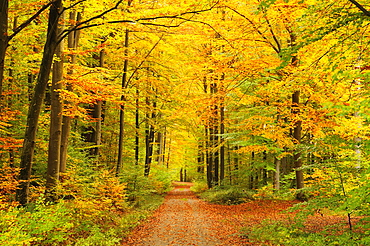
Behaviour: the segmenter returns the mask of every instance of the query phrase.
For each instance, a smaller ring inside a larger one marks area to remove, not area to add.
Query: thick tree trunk
[[[63,89],[63,83],[61,82],[63,79],[63,42],[60,42],[56,50],[55,54],[58,59],[54,61],[52,78],[51,95],[51,99],[50,132],[49,137],[48,156],[48,160],[46,182],[46,196],[47,200],[52,202],[56,200],[55,193],[55,188],[59,179],[60,165],[60,148],[61,142],[62,120],[62,112],[63,108],[59,90]],[[58,27],[58,33],[62,33],[63,27]]]
[[[62,0],[55,0],[51,6],[49,14],[47,37],[44,49],[42,61],[40,66],[40,70],[34,91],[33,97],[29,107],[27,118],[27,125],[22,149],[20,166],[21,170],[18,179],[22,181],[18,190],[17,191],[17,200],[23,205],[28,203],[29,185],[36,138],[37,127],[40,113],[45,95],[46,88],[50,73],[54,55],[58,40],[57,39],[57,29],[59,17],[62,9]]]
[[[5,63],[6,50],[8,46],[8,11],[9,1],[7,0],[0,0],[0,103],[2,102],[3,86]],[[0,109],[1,111],[1,106]]]

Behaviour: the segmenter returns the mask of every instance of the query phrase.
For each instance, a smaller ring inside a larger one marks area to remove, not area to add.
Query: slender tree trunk
[[[205,127],[205,150],[206,166],[206,170],[207,182],[208,188],[212,188],[213,186],[214,173],[213,172],[214,167],[211,149],[212,143],[212,137],[213,139],[212,132],[211,119],[207,119],[207,120],[204,127]],[[206,94],[208,93],[208,86],[207,79],[205,76],[203,83],[203,87],[205,95]],[[211,111],[211,107],[210,105],[207,107],[209,111]]]
[[[29,187],[36,138],[37,127],[40,114],[50,73],[54,55],[58,40],[57,33],[57,29],[59,17],[62,10],[62,0],[55,0],[51,6],[49,14],[47,37],[44,49],[42,61],[40,66],[40,70],[34,91],[31,103],[30,102],[27,118],[27,123],[21,156],[20,168],[21,168],[19,179],[22,181],[18,190],[17,191],[17,200],[23,205],[28,203]]]
[[[139,147],[140,141],[139,135],[140,125],[139,118],[140,120],[139,109],[139,95],[140,97],[139,85],[136,85],[136,101],[135,118],[135,155],[135,164],[138,165],[139,165]]]
[[[277,190],[281,189],[280,188],[280,171],[281,163],[281,159],[275,158],[275,167],[274,184],[274,188]]]
[[[239,184],[239,161],[238,154],[236,153],[239,149],[239,146],[235,146],[234,148],[235,152],[234,157],[234,182],[235,184]]]
[[[67,154],[68,145],[68,141],[71,129],[71,122],[72,120],[70,116],[63,116],[62,131],[60,150],[60,172],[62,173],[66,172]],[[74,31],[76,32],[71,32],[68,36],[68,48],[70,51],[75,50],[77,49],[79,40],[80,32],[78,31]],[[69,54],[70,61],[69,61],[72,66],[72,68],[71,68],[67,71],[68,75],[73,75],[74,73],[73,65],[76,64],[76,58],[77,58],[75,54],[71,54],[70,56]],[[80,22],[81,20],[81,15],[80,13],[76,14],[76,12],[72,11],[69,18],[71,22],[75,22],[73,21]],[[73,85],[69,83],[65,86],[68,91],[73,91]]]
[[[204,172],[204,163],[205,159],[204,148],[203,144],[199,143],[198,146],[198,163],[197,172],[201,174],[205,173]]]
[[[156,108],[156,102],[153,102],[153,111],[151,114],[147,114],[147,120],[146,139],[146,153],[145,158],[144,177],[148,177],[150,172],[153,156],[154,140],[155,132],[153,124],[149,122],[154,120],[156,116],[155,115],[154,109]],[[147,105],[149,104],[149,100],[147,97],[146,101]]]
[[[301,169],[302,165],[301,154],[299,150],[296,150],[293,157],[294,159],[294,166],[296,170],[296,188],[299,189],[303,188],[304,186],[303,172]],[[296,143],[298,146],[301,142],[302,126],[302,122],[301,120],[297,120],[294,127],[293,132],[293,136],[296,141]],[[292,97],[293,109],[293,114],[299,115],[299,103],[300,93],[299,91],[295,91]]]
[[[122,95],[121,98],[122,104],[120,108],[120,120],[119,135],[118,152],[118,156],[116,170],[116,176],[119,176],[120,173],[122,168],[123,162],[123,153],[124,139],[125,117],[125,113],[124,115],[125,108],[124,104],[126,99],[124,95]],[[122,89],[126,89],[128,80],[128,60],[129,59],[125,58],[124,63],[122,81]],[[130,30],[126,29],[125,34],[125,40],[124,45],[125,49],[124,53],[125,57],[129,56],[128,55],[129,39],[129,31]]]
[[[158,132],[158,145],[159,143],[158,150],[158,165],[162,165],[164,161],[164,160],[163,156],[164,158],[165,142],[165,133]]]
[[[212,173],[213,167],[212,158],[210,148],[211,148],[210,145],[211,140],[210,137],[210,132],[209,125],[206,125],[205,128],[205,142],[206,151],[205,149],[206,162],[206,166],[207,182],[208,188],[212,188],[213,186],[213,171]]]
[[[225,176],[225,140],[223,135],[225,134],[225,122],[224,124],[225,118],[225,109],[223,103],[223,99],[221,104],[220,111],[220,136],[221,134],[220,141],[220,179],[221,185],[223,181]],[[222,96],[223,98],[223,95]]]
[[[213,181],[214,185],[219,185],[219,160],[219,138],[218,133],[219,135],[219,124],[218,113],[219,109],[218,104],[218,100],[215,100],[211,106],[211,128],[210,126],[211,132],[210,132],[212,151],[213,173]],[[213,96],[217,98],[218,89],[217,87],[217,83],[213,82],[210,87],[210,91]]]
[[[167,168],[168,170],[170,161],[171,153],[171,138],[169,138],[168,149],[166,152],[167,152],[166,169]]]
[[[95,120],[95,127],[93,131],[93,134],[92,139],[95,145],[95,146],[91,151],[91,155],[95,156],[97,159],[95,160],[98,160],[99,156],[99,152],[101,143],[102,133],[102,121],[103,123],[102,113],[103,101],[99,100],[94,105],[93,113],[93,117]],[[104,67],[105,59],[105,52],[103,48],[100,52],[99,63],[99,67]]]
[[[8,11],[9,1],[7,0],[0,0],[0,103],[2,103],[3,96],[3,82],[4,76],[5,62],[6,50],[8,46]],[[1,105],[0,105],[0,111],[1,109]]]
[[[46,197],[48,201],[54,201],[58,198],[55,197],[55,188],[59,179],[60,163],[60,148],[61,142],[62,120],[62,110],[63,108],[59,90],[63,89],[63,83],[61,82],[63,79],[63,42],[60,42],[55,53],[57,58],[58,59],[54,61],[52,78],[51,95],[51,99],[50,132],[49,136],[48,157],[47,173],[46,182]],[[59,25],[58,32],[59,33],[63,32],[63,27]],[[60,19],[64,17],[61,16]]]
[[[220,183],[222,184],[223,181],[225,176],[225,140],[224,136],[225,132],[225,97],[224,78],[225,76],[226,75],[222,74],[220,80],[220,97],[219,95],[220,100],[219,105],[220,103],[220,117],[219,122],[220,120]]]

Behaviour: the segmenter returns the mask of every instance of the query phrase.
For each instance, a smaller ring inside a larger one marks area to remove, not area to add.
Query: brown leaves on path
[[[190,183],[177,183],[177,186],[166,197],[165,201],[150,220],[137,228],[133,231],[132,236],[126,239],[123,245],[174,245],[178,246],[183,245],[197,245],[201,246],[224,245],[257,245],[239,237],[239,231],[241,227],[252,226],[258,224],[263,220],[269,218],[273,219],[281,217],[279,212],[288,208],[294,204],[294,202],[284,201],[269,201],[265,200],[248,202],[243,204],[230,206],[209,204],[197,198],[190,190]]]

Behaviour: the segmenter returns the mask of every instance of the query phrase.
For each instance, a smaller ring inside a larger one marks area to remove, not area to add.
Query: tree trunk
[[[280,172],[281,160],[276,158],[275,159],[275,167],[274,184],[274,188],[277,190],[281,189],[280,188]]]
[[[204,155],[205,157],[204,152],[204,148],[202,144],[198,144],[198,157],[197,159],[198,163],[197,172],[201,174],[205,173],[204,172],[204,162],[205,160]]]
[[[46,87],[48,82],[54,55],[58,40],[57,39],[57,29],[59,17],[62,9],[62,0],[55,0],[51,6],[49,14],[47,37],[45,45],[40,69],[31,103],[30,102],[27,118],[27,123],[23,145],[21,156],[20,169],[21,167],[19,178],[22,182],[17,192],[17,199],[21,205],[28,203],[29,187],[33,157],[34,153],[37,129],[38,122],[41,109],[45,95]]]
[[[222,102],[220,109],[220,136],[221,134],[220,141],[220,181],[221,185],[223,181],[225,176],[225,143],[224,136],[223,136],[225,133],[225,122],[224,124],[225,118],[225,109],[223,103],[223,99]]]
[[[220,156],[220,182],[222,185],[225,175],[225,141],[224,137],[225,131],[225,97],[224,78],[224,74],[221,75],[220,84],[221,89],[220,92],[220,103],[219,101],[220,107]]]
[[[299,189],[303,188],[304,186],[303,172],[301,169],[302,165],[301,154],[299,150],[295,150],[294,157],[293,155],[294,160],[294,164],[296,175],[296,188]],[[297,120],[294,127],[293,132],[293,136],[296,141],[296,145],[299,145],[301,142],[302,126],[302,122],[301,120]],[[295,91],[292,96],[293,110],[293,114],[298,115],[299,113],[299,105],[300,93],[299,91]]]
[[[2,97],[3,91],[3,80],[4,76],[5,62],[6,50],[8,46],[8,11],[9,1],[7,0],[0,0],[0,103],[1,103],[2,103],[3,95]],[[0,110],[2,105],[0,104]]]
[[[116,170],[116,176],[119,176],[120,173],[122,168],[123,162],[123,154],[124,136],[124,132],[125,122],[124,124],[125,117],[124,112],[125,108],[124,104],[126,99],[124,95],[122,95],[121,98],[122,104],[120,108],[120,122],[119,135],[118,152],[118,156]],[[127,76],[128,74],[128,60],[129,59],[125,58],[124,63],[122,80],[122,84],[121,86],[123,90],[126,89],[128,80]],[[125,34],[125,40],[124,45],[125,49],[124,54],[126,58],[128,56],[129,38],[129,31],[130,30],[126,29]]]
[[[154,120],[156,116],[155,115],[154,109],[156,108],[156,102],[154,102],[153,105],[153,110],[152,114],[147,114],[147,128],[145,132],[146,132],[146,152],[145,159],[144,176],[147,177],[149,176],[153,156],[154,138],[155,132],[153,124],[150,121]],[[147,97],[146,101],[147,105],[149,104],[149,100]]]
[[[71,129],[71,117],[67,116],[63,116],[62,131],[60,150],[60,172],[62,173],[66,172],[67,154],[68,145],[68,141]],[[80,33],[79,31],[74,31],[76,32],[71,32],[68,36],[68,49],[71,50],[76,50],[78,46],[79,39]],[[70,57],[70,62],[72,66],[73,67],[66,72],[71,76],[74,72],[73,65],[76,64],[76,54],[72,54],[68,57]],[[71,22],[75,22],[73,21],[80,22],[81,20],[81,15],[79,12],[76,17],[76,12],[72,11],[69,18]],[[65,88],[69,91],[73,91],[73,85],[71,84],[67,84]]]
[[[163,164],[164,159],[165,143],[165,135],[166,137],[165,133],[158,132],[157,137],[158,135],[158,146],[159,144],[158,149],[158,164],[159,166]]]
[[[205,149],[206,162],[206,166],[207,182],[208,188],[212,188],[213,186],[213,181],[212,183],[213,177],[213,171],[212,173],[213,167],[212,158],[210,148],[210,143],[211,141],[210,136],[210,132],[209,125],[206,125],[205,128],[205,145],[206,151]]]
[[[219,109],[218,104],[218,100],[214,100],[213,105],[211,105],[211,125],[210,129],[211,129],[210,133],[211,141],[212,154],[213,170],[213,181],[214,185],[219,185],[219,146],[218,148],[219,142],[219,135],[218,137],[219,131],[219,126],[218,111]],[[215,82],[211,84],[210,88],[210,92],[213,96],[217,97],[218,90],[217,85]]]
[[[52,78],[51,95],[51,104],[49,144],[48,149],[48,160],[46,182],[46,200],[53,202],[57,199],[55,195],[55,190],[57,183],[59,179],[60,163],[60,148],[61,142],[62,120],[62,109],[63,109],[59,90],[63,89],[63,83],[61,82],[63,79],[63,42],[60,42],[55,53],[57,58],[58,59],[54,61]],[[63,27],[59,25],[58,32],[59,33],[63,32]],[[64,17],[61,16],[60,19]]]
[[[135,164],[138,165],[139,165],[139,147],[140,141],[139,135],[140,125],[139,118],[140,120],[139,109],[139,95],[140,97],[139,85],[136,85],[136,100],[135,117],[135,155]]]
[[[102,113],[103,101],[99,100],[94,105],[93,113],[93,117],[95,120],[95,127],[93,131],[93,141],[95,146],[91,151],[91,155],[95,156],[98,161],[100,147],[101,143],[102,129],[102,120],[103,122]],[[104,49],[103,48],[100,52],[99,63],[99,67],[104,67],[105,53]]]
[[[239,184],[239,161],[238,154],[236,153],[239,149],[239,146],[235,146],[234,148],[235,152],[234,157],[234,182],[235,184]]]

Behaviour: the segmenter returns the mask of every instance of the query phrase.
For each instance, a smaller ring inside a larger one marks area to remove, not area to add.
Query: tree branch
[[[35,19],[45,10],[55,1],[50,1],[49,3],[45,5],[31,17],[15,29],[13,33],[8,38],[8,42],[13,38],[21,31],[26,27]]]
[[[127,81],[126,86],[128,86],[133,77],[138,70],[143,65],[146,60],[150,55],[152,52],[160,42],[163,39],[164,35],[164,33],[159,39],[153,46],[141,62],[135,69]]]
[[[348,0],[352,3],[359,9],[367,16],[370,17],[370,13],[369,11],[365,9],[365,7],[356,1],[354,0]]]
[[[266,42],[268,44],[272,47],[277,54],[280,54],[280,49],[272,44],[270,40],[258,29],[253,21],[252,21],[246,16],[235,9],[232,8],[228,6],[224,6],[227,8],[231,10],[248,21],[257,32]]]
[[[79,23],[71,29],[64,31],[63,35],[60,36],[60,40],[64,39],[69,33],[75,31],[93,27],[97,27],[106,24],[129,23],[138,23],[143,25],[147,25],[167,27],[178,27],[181,23],[177,25],[170,25],[150,23],[151,22],[139,23],[142,21],[148,21],[162,19],[180,19],[187,20],[182,16],[186,15],[193,14],[198,14],[200,13],[209,11],[213,9],[218,5],[219,1],[218,1],[210,7],[206,9],[197,10],[189,11],[181,13],[174,15],[159,16],[151,17],[140,18],[136,20],[119,20],[109,21],[102,23],[87,24],[93,20],[100,18],[106,14],[118,8],[119,4],[121,4],[123,0],[119,0],[115,6],[108,10],[103,12],[102,13],[87,20]]]

